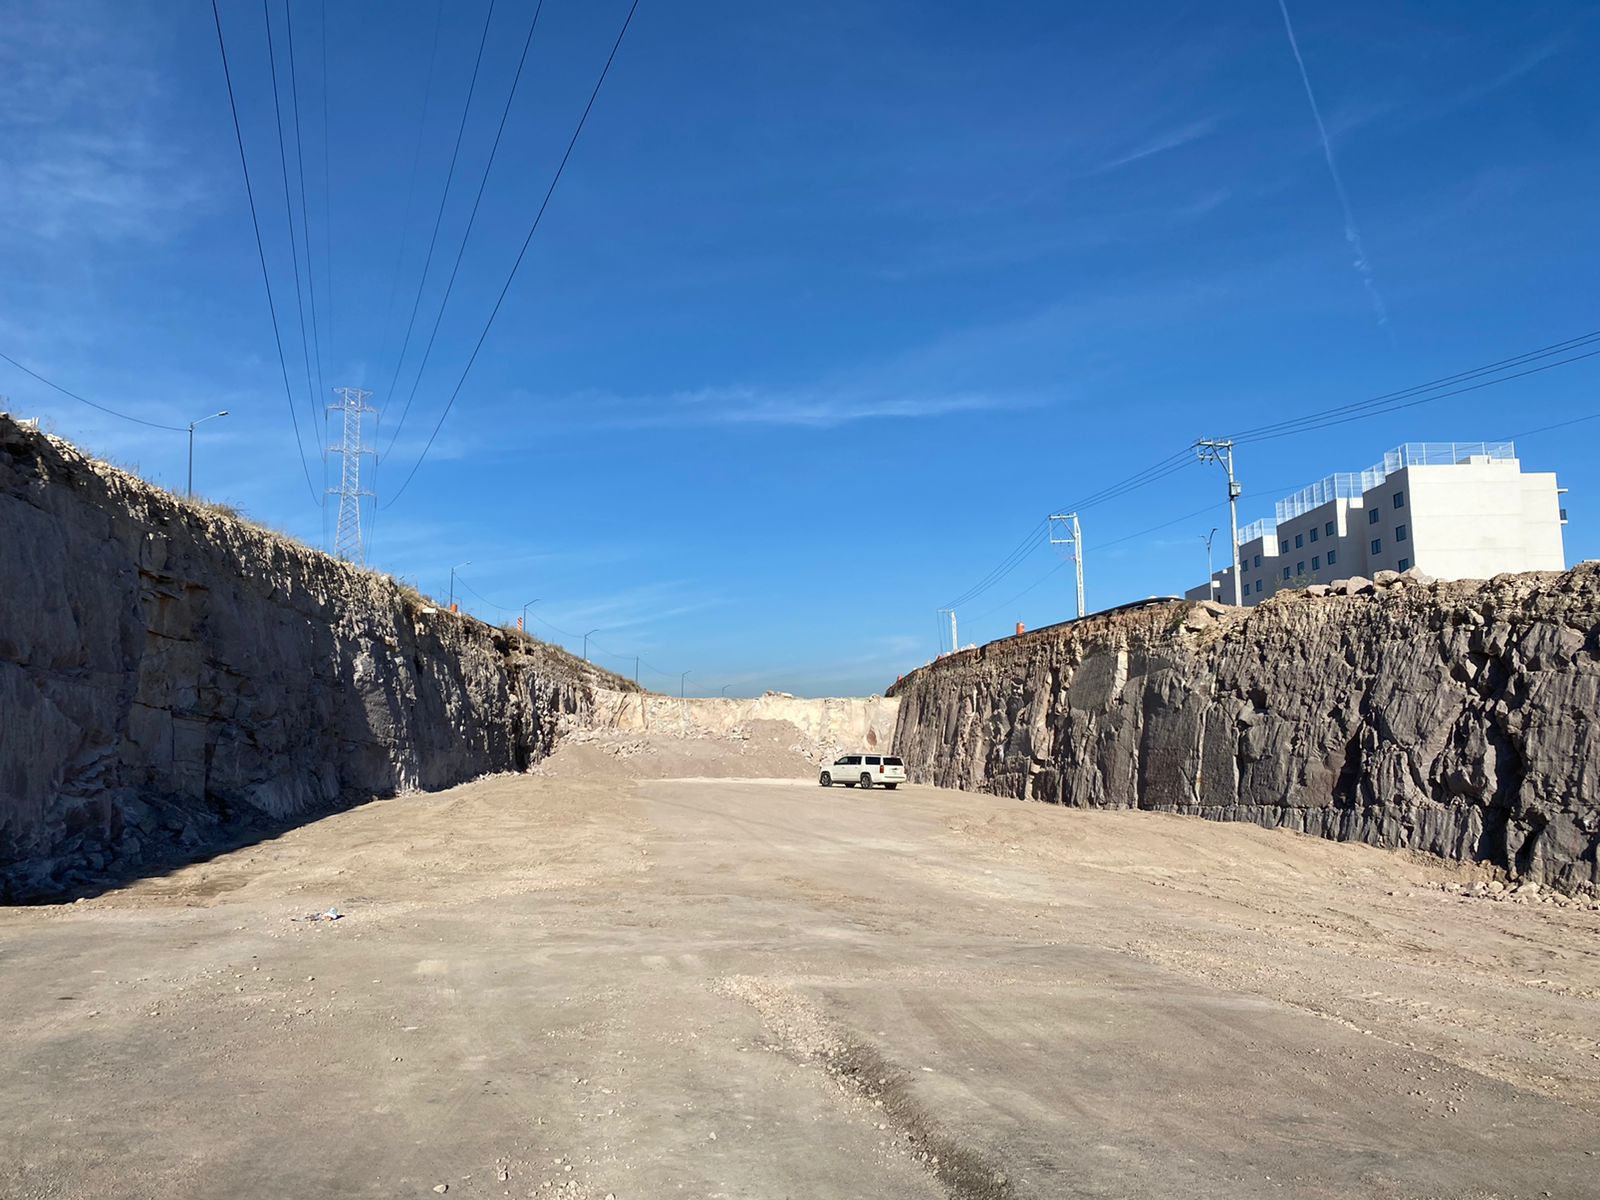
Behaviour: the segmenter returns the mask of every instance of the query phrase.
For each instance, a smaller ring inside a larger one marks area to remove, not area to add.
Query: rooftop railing
[[[1243,545],[1256,539],[1269,537],[1275,533],[1276,523],[1273,519],[1262,518],[1248,524],[1239,530],[1239,544]]]
[[[1391,474],[1410,466],[1459,465],[1473,458],[1483,458],[1493,461],[1509,461],[1517,458],[1513,442],[1430,442],[1426,443],[1407,443],[1386,454],[1381,467],[1385,474]]]
[[[1408,467],[1460,465],[1476,458],[1492,461],[1514,461],[1516,457],[1514,442],[1430,442],[1404,444],[1386,453],[1381,463],[1362,471],[1330,475],[1277,502],[1275,506],[1276,522],[1283,523],[1336,499],[1357,500],[1367,491],[1382,484],[1388,476]]]

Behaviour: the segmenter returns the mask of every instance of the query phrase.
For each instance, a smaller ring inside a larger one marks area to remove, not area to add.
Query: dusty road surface
[[[863,793],[797,783],[607,779],[556,770],[368,805],[234,853],[71,906],[0,910],[0,1196],[23,1198],[600,1197],[1578,1197],[1600,1197],[1600,912],[1459,896],[1436,885],[1473,876],[1382,852],[1176,817],[1067,811],[921,788]],[[305,921],[335,906],[341,920]]]

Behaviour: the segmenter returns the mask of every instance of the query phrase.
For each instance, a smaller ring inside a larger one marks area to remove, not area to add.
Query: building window
[[[1373,539],[1370,544],[1370,553],[1373,555],[1380,555],[1382,544],[1381,539]]]
[[[1325,526],[1325,534],[1329,537],[1334,537],[1336,533],[1335,521],[1328,521]]]
[[[1327,563],[1330,566],[1334,565],[1337,561],[1337,553],[1335,549],[1331,549],[1327,551],[1326,557]]]
[[[1283,569],[1282,577],[1286,581],[1291,578],[1291,570],[1287,565]]]
[[[1404,492],[1397,492],[1393,494],[1392,500],[1393,508],[1398,509],[1404,507]]]
[[[1410,566],[1410,560],[1407,558],[1400,558],[1398,569],[1403,572],[1407,570]]]
[[[1261,568],[1262,555],[1258,554],[1254,556],[1253,566],[1256,568]]]
[[[1296,563],[1295,572],[1297,576],[1303,576],[1305,573],[1305,563],[1303,560]]]
[[[1280,554],[1286,554],[1289,548],[1289,543],[1285,540],[1280,541]]]
[[[1394,537],[1397,542],[1407,540],[1407,528],[1405,524],[1401,524],[1396,526],[1394,533]]]
[[[1294,540],[1296,549],[1304,546],[1304,535],[1300,533],[1296,533]]]
[[[1309,530],[1309,540],[1314,543],[1318,541],[1319,537],[1319,530],[1314,527]]]
[[[1255,583],[1254,589],[1257,594],[1261,593],[1263,590],[1263,581],[1258,579]]]
[[[1321,567],[1321,560],[1319,556],[1314,556],[1311,563],[1313,572],[1319,571]]]
[[[1369,510],[1368,517],[1369,524],[1375,524],[1379,521],[1380,515],[1379,511],[1375,509]]]

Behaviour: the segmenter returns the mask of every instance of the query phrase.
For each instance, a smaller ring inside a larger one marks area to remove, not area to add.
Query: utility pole
[[[1074,513],[1049,515],[1051,545],[1072,547],[1067,553],[1075,565],[1077,618],[1082,619],[1086,614],[1082,545],[1078,514]]]
[[[1224,466],[1228,481],[1228,495],[1230,511],[1233,589],[1235,606],[1242,606],[1242,591],[1238,541],[1237,501],[1243,489],[1234,477],[1233,440],[1200,439],[1194,444],[1201,462],[1212,461]]]
[[[461,568],[472,564],[471,560],[466,561],[452,566],[450,572],[449,603],[451,611],[455,611],[454,592],[454,581],[457,571]]]
[[[228,410],[223,410],[189,423],[187,427],[188,431],[188,469],[186,491],[187,498],[193,499],[193,486],[194,434],[197,425],[209,420],[229,416]]]
[[[361,466],[364,455],[375,455],[375,451],[365,445],[363,436],[366,413],[376,413],[376,409],[366,403],[372,393],[361,388],[339,387],[332,390],[341,398],[340,403],[327,405],[328,411],[342,413],[342,436],[337,446],[330,441],[328,451],[342,456],[339,488],[329,488],[327,493],[339,495],[339,504],[333,550],[336,557],[359,565],[364,564],[364,543],[361,522],[362,498],[376,494],[361,488]]]

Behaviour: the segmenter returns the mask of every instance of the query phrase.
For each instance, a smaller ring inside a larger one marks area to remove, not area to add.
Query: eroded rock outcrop
[[[894,745],[916,780],[1068,805],[1142,808],[1289,828],[1315,835],[1499,864],[1517,875],[1565,886],[1600,880],[1600,565],[1450,584],[1397,576],[1311,594],[1290,591],[1248,611],[1206,603],[1159,602],[1094,616],[949,656],[909,675],[892,693],[902,699]]]
[[[631,686],[549,646],[440,610],[409,589],[208,507],[189,503],[0,415],[0,896],[42,895],[176,846],[201,844],[255,823],[277,823],[371,796],[447,786],[488,772],[525,768],[551,750],[561,719],[586,712],[595,689]]]

